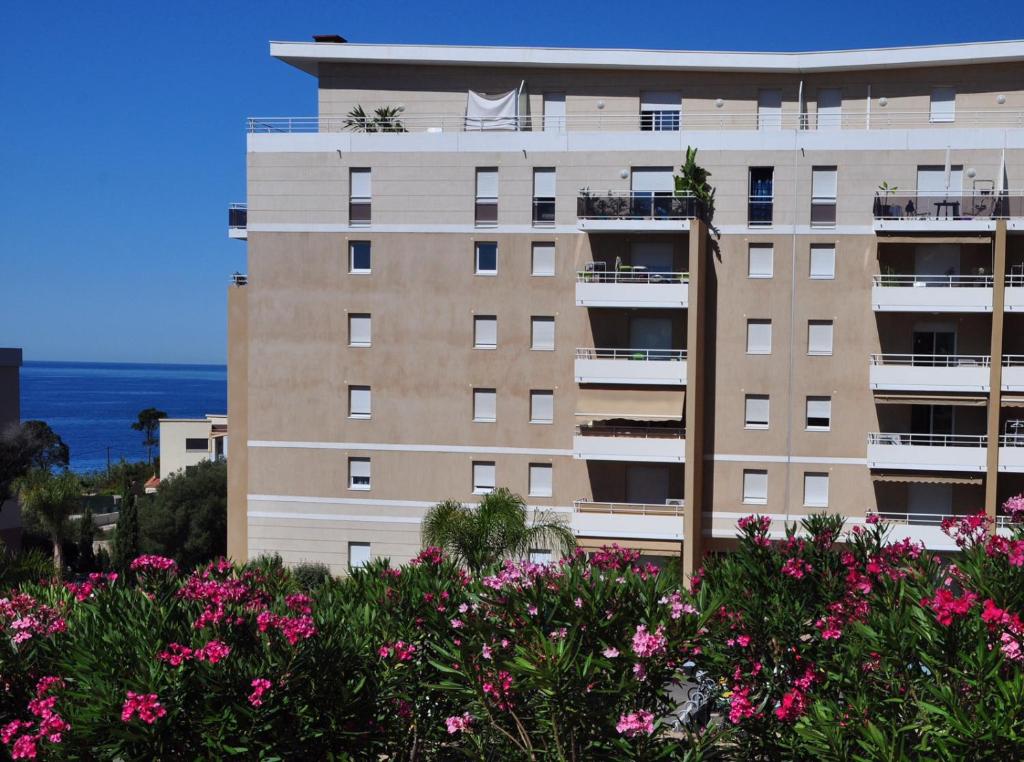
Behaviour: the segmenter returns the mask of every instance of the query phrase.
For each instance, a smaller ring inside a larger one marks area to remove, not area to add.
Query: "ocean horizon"
[[[164,411],[172,418],[200,418],[209,413],[225,413],[227,408],[227,365],[200,364],[127,363],[37,360],[24,362],[21,372],[21,420],[44,420],[69,445],[72,470],[84,472],[106,468],[109,454],[110,462],[144,460],[146,456],[142,433],[130,428],[141,410],[151,406]]]

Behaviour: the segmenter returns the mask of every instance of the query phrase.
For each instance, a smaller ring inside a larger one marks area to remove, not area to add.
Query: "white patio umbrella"
[[[1001,195],[1007,190],[1006,165],[1006,161],[1005,148],[1003,148],[1001,154],[1001,159],[997,181],[997,192]]]
[[[950,148],[947,146],[945,154],[944,173],[945,189],[948,195],[951,179],[951,155]]]

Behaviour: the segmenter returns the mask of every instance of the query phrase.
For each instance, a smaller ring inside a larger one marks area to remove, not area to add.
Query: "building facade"
[[[1024,230],[1024,43],[1012,42],[825,53],[759,54],[375,45],[272,42],[270,54],[315,78],[319,105],[316,117],[248,119],[247,203],[231,209],[232,236],[247,240],[248,272],[229,289],[230,552],[239,558],[277,551],[288,561],[323,560],[338,572],[378,555],[406,559],[418,551],[420,517],[440,498],[471,501],[496,486],[508,486],[538,507],[564,512],[584,547],[616,541],[695,566],[704,551],[727,547],[737,518],[754,512],[772,516],[775,530],[814,511],[838,512],[857,522],[870,511],[893,517],[896,532],[944,549],[940,517],[983,509],[994,515],[1003,499],[1023,489],[1024,430]],[[675,185],[690,146],[715,189],[713,211]]]
[[[228,425],[227,416],[223,414],[207,414],[204,418],[194,419],[160,419],[159,440],[160,468],[159,480],[163,480],[201,462],[226,457],[228,442]]]
[[[0,433],[21,425],[20,390],[20,371],[23,360],[22,348],[0,348]],[[12,549],[20,548],[22,532],[22,525],[19,500],[13,496],[3,500],[4,495],[0,495],[0,546]]]

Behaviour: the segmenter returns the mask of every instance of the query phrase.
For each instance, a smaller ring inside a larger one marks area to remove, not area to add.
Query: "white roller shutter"
[[[811,245],[810,254],[810,279],[834,279],[835,275],[835,247],[832,245],[815,245]]]
[[[769,424],[770,406],[769,395],[747,395],[745,399],[745,425],[750,428],[767,428]]]
[[[370,169],[362,168],[358,169],[354,168],[350,172],[350,178],[351,184],[350,195],[352,199],[372,199],[372,174]]]
[[[825,200],[835,200],[837,196],[837,171],[835,167],[814,167],[812,170],[812,197],[814,201]]]
[[[833,351],[833,325],[832,321],[809,321],[808,326],[808,354],[815,355],[831,355]]]
[[[767,503],[767,470],[744,470],[743,475],[743,503],[762,504]]]
[[[361,568],[369,564],[371,557],[371,547],[370,543],[349,542],[349,568],[354,569]]]
[[[678,91],[643,91],[641,94],[641,111],[681,111],[681,93]]]
[[[553,469],[551,464],[529,464],[529,496],[550,497],[553,493],[552,479]]]
[[[349,386],[350,404],[350,417],[357,418],[369,418],[371,415],[371,388],[368,386]]]
[[[837,89],[823,89],[818,91],[817,100],[817,125],[819,130],[836,130],[842,128],[842,90]]]
[[[349,319],[349,337],[351,346],[370,346],[372,338],[371,335],[371,314],[350,314]]]
[[[532,250],[532,275],[537,276],[555,276],[555,244],[551,243],[534,243]]]
[[[930,104],[930,122],[951,122],[955,121],[955,89],[950,87],[938,87],[933,89]]]
[[[530,400],[530,419],[532,423],[549,423],[553,422],[553,392],[548,390],[532,390]]]
[[[919,196],[946,196],[946,178],[944,166],[939,165],[932,166],[919,166],[917,172],[917,190]],[[953,165],[950,172],[949,189],[951,193],[960,193],[963,181],[963,165]]]
[[[474,420],[484,422],[492,422],[496,420],[496,389],[474,389]]]
[[[497,339],[497,320],[495,316],[476,316],[474,319],[474,346],[480,348],[492,348],[496,347]]]
[[[781,129],[782,123],[782,99],[780,90],[760,90],[758,98],[758,123],[759,129]]]
[[[358,489],[369,490],[371,485],[371,462],[369,458],[349,458],[349,489]]]
[[[828,492],[829,478],[827,473],[805,473],[804,482],[804,505],[810,507],[827,507],[828,503]]]
[[[748,320],[747,325],[747,354],[770,354],[772,342],[772,325],[770,320]]]
[[[633,167],[631,174],[631,191],[636,192],[650,192],[659,193],[674,192],[675,186],[672,167]]]
[[[753,244],[749,246],[748,257],[748,277],[758,279],[773,278],[773,245]]]
[[[538,350],[554,350],[555,346],[555,321],[553,317],[533,317],[531,320],[531,349]]]
[[[494,199],[498,198],[498,170],[494,168],[482,168],[476,170],[476,199]]]
[[[556,195],[556,170],[553,168],[536,168],[534,171],[534,185],[533,194],[534,198],[554,198]]]
[[[473,462],[473,492],[477,494],[485,494],[494,490],[495,486],[495,462]]]

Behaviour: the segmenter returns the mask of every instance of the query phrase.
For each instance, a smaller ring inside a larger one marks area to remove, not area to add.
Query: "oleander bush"
[[[380,559],[347,577],[312,586],[271,557],[236,567],[223,559],[184,573],[171,559],[142,555],[125,574],[96,574],[75,583],[25,581],[0,597],[0,742],[13,758],[129,760],[174,759],[526,760],[795,759],[1015,759],[1024,748],[1024,537],[1019,530],[994,534],[984,516],[965,517],[944,527],[962,549],[944,560],[909,542],[885,542],[886,526],[869,522],[846,531],[838,517],[816,515],[772,540],[767,519],[752,516],[740,521],[738,551],[709,558],[687,590],[627,549],[614,546],[589,555],[579,551],[553,565],[507,562],[472,575],[432,547],[401,568]],[[677,683],[696,666],[717,680],[721,695],[707,727],[688,727],[673,721],[681,707]]]

